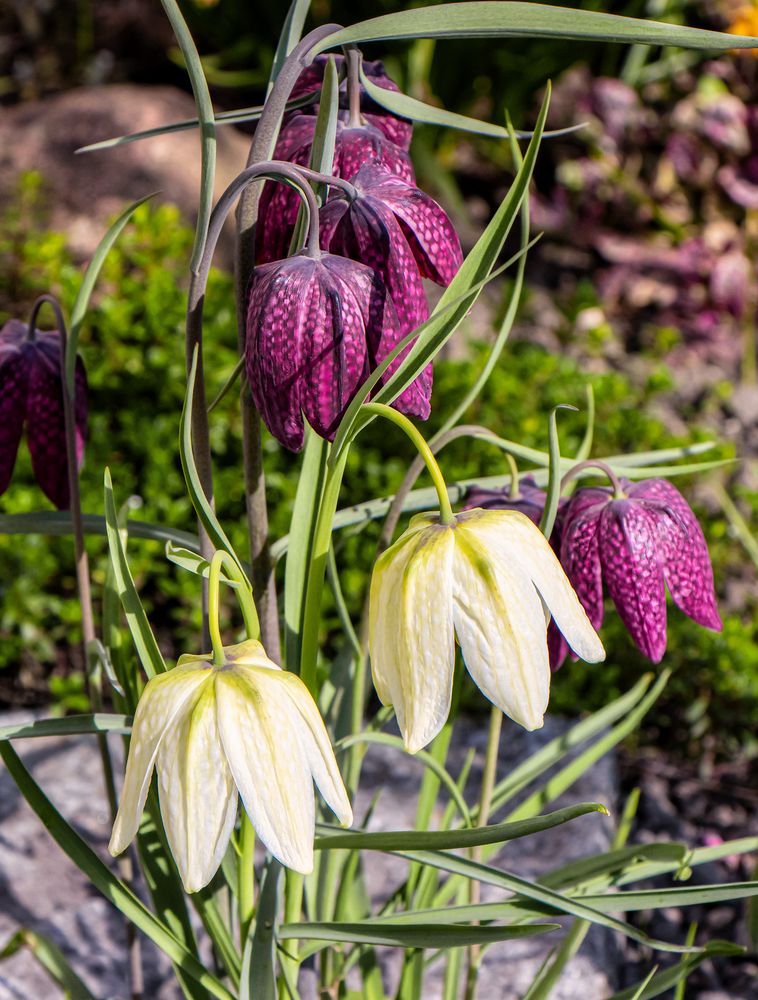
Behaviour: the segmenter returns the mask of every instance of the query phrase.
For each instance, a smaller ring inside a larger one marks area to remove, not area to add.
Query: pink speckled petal
[[[308,336],[310,324],[325,321],[318,311],[321,303],[316,263],[308,258],[294,257],[286,261],[260,266],[254,272],[248,296],[246,340],[246,372],[254,401],[269,430],[287,448],[297,452],[302,447],[304,430],[300,400],[300,382],[303,371],[304,338]]]
[[[0,342],[0,494],[4,493],[11,480],[26,414],[25,405],[27,390],[27,372],[22,351],[17,345]]]
[[[374,297],[383,298],[384,291],[375,273],[359,264],[333,255],[324,255],[319,264],[319,280],[323,321],[313,325],[308,342],[308,362],[303,373],[301,391],[303,411],[310,425],[323,437],[332,440],[339,422],[356,391],[368,375],[367,333],[372,321],[370,303]]]
[[[566,658],[570,651],[568,644],[552,618],[547,629],[547,642],[550,668],[553,673],[557,671],[564,663]]]
[[[663,569],[663,556],[657,530],[657,517],[640,504],[630,499],[612,500],[603,509],[599,531],[599,551],[603,569],[603,575],[611,597],[621,618],[638,648],[655,663],[660,661],[666,649],[666,600]]]
[[[411,184],[403,184],[372,165],[368,165],[357,179],[364,190],[387,205],[398,219],[407,239],[422,275],[442,285],[449,284],[462,263],[462,252],[458,235],[444,210],[427,194]]]
[[[339,176],[350,180],[366,162],[374,161],[389,173],[398,176],[409,185],[415,184],[415,176],[412,164],[408,154],[386,138],[381,131],[370,125],[338,128],[335,150],[335,162]]]
[[[66,441],[64,420],[59,337],[57,333],[37,333],[36,340],[25,346],[28,369],[28,385],[26,407],[28,443],[35,477],[42,490],[58,509],[67,509],[70,502],[66,455]],[[86,378],[81,360],[78,358],[76,373],[76,403],[75,410],[77,465],[81,466],[87,427]]]
[[[628,489],[628,494],[636,500],[649,501],[656,516],[659,540],[662,546],[664,578],[674,601],[685,614],[704,627],[720,631],[722,624],[716,602],[712,567],[706,542],[698,521],[681,493],[668,481],[660,479],[641,481]]]
[[[602,623],[604,614],[601,560],[598,544],[598,530],[603,509],[610,499],[609,490],[587,488],[578,490],[570,500],[566,508],[560,548],[560,561],[594,628],[598,629]]]

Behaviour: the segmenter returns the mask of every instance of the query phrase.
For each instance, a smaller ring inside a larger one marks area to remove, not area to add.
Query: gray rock
[[[69,246],[76,256],[89,257],[104,233],[110,217],[122,211],[128,203],[158,191],[157,199],[178,205],[186,219],[195,221],[200,181],[200,148],[197,129],[162,135],[104,151],[75,155],[75,149],[98,141],[195,117],[192,97],[172,87],[117,84],[69,91],[52,97],[4,109],[0,125],[0,196],[6,198],[13,192],[19,173],[39,170],[49,187],[52,226],[67,233]],[[244,166],[250,140],[230,125],[217,130],[216,198]],[[227,263],[230,257],[231,239],[220,249]]]
[[[126,937],[122,918],[89,884],[51,839],[3,769],[0,773],[0,946],[21,925],[47,935],[62,948],[74,968],[98,999],[128,997]],[[46,793],[100,856],[112,863],[106,852],[109,824],[97,747],[93,736],[15,741],[16,749]],[[413,828],[422,767],[417,760],[386,746],[369,746],[364,762],[361,785],[354,808],[359,820],[379,792],[369,826],[371,830]],[[530,838],[511,842],[488,862],[520,876],[534,878],[557,865],[607,849],[612,835],[612,821],[595,813]],[[491,946],[485,953],[479,1000],[514,1000],[523,994],[548,953],[561,941],[559,933]],[[553,994],[559,1000],[605,996],[614,991],[621,954],[613,934],[594,927]],[[55,999],[60,994],[28,952],[21,951],[0,966],[0,1000]],[[548,717],[544,729],[530,735],[505,719],[499,757],[498,778],[553,738],[567,731],[567,721]],[[619,790],[614,756],[606,756],[549,809],[580,801],[601,801],[614,811]],[[482,723],[462,718],[457,725],[447,767],[456,775],[470,747],[476,754],[467,792],[473,802],[480,779],[486,736]],[[366,854],[368,888],[374,904],[380,904],[404,879],[408,862],[386,855]],[[145,996],[155,1000],[174,1000],[180,996],[167,961],[147,940],[142,939],[145,967]],[[396,987],[401,955],[392,949],[380,949],[387,987]],[[441,990],[441,967],[432,965],[425,983],[424,1000],[436,1000]],[[24,720],[29,712],[0,715],[0,725]],[[492,901],[508,895],[484,886],[481,898]],[[112,740],[115,756],[120,754],[119,740]],[[439,822],[441,804],[431,824]]]

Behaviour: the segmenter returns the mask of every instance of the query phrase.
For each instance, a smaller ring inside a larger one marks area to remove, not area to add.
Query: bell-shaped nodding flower
[[[351,181],[365,162],[371,161],[390,174],[398,176],[409,185],[414,185],[415,177],[411,161],[407,153],[388,139],[380,130],[371,125],[353,126],[338,120],[336,133],[332,175]],[[296,193],[285,185],[269,182],[264,185],[259,206],[259,217],[256,229],[256,258],[260,264],[283,258],[287,255],[299,208],[299,200]],[[302,166],[309,166],[316,119],[313,115],[298,115],[283,128],[276,146],[274,158]]]
[[[547,497],[545,491],[538,487],[533,477],[526,475],[519,480],[517,495],[513,496],[510,485],[500,488],[487,488],[475,485],[468,488],[465,498],[463,509],[481,508],[487,510],[517,510],[524,514],[537,526],[541,521]],[[562,497],[559,501],[559,510],[568,502]]]
[[[666,480],[654,479],[631,483],[622,478],[620,485],[624,495],[616,499],[613,489],[597,487],[578,489],[566,509],[560,552],[561,561],[593,625],[598,629],[603,619],[603,580],[623,622],[640,651],[655,663],[660,661],[666,649],[667,636],[666,585],[677,607],[699,624],[719,632],[722,626],[716,602],[710,557],[700,525],[682,495]]]
[[[550,679],[546,638],[546,607],[576,653],[590,663],[604,659],[604,649],[546,539],[530,520],[518,511],[487,511],[476,509],[457,513],[452,524],[443,524],[437,515],[417,515],[401,538],[376,561],[370,592],[370,654],[374,683],[381,702],[394,707],[407,750],[414,753],[436,737],[449,715],[455,658],[454,635],[458,640],[467,670],[486,698],[529,731],[541,727],[548,702]]]
[[[120,854],[136,835],[150,786],[153,769],[157,771],[160,808],[169,844],[186,890],[193,893],[206,885],[217,871],[227,847],[237,814],[238,796],[266,849],[286,866],[305,874],[312,870],[315,821],[313,781],[342,824],[352,823],[352,812],[328,736],[315,702],[300,678],[269,661],[260,642],[250,640],[225,649],[225,663],[214,667],[211,656],[182,656],[176,667],[149,680],[135,713],[122,795],[109,846],[112,855]]]
[[[46,496],[60,509],[67,509],[70,503],[66,453],[60,335],[57,331],[44,332],[35,330],[31,336],[27,324],[12,318],[0,330],[0,494],[4,493],[10,483],[24,425],[35,478]],[[75,415],[77,463],[81,467],[87,428],[86,374],[81,359],[77,359],[75,382]]]
[[[320,436],[333,440],[338,424],[358,388],[401,338],[396,312],[378,273],[363,264],[323,252],[318,258],[302,254],[256,268],[250,283],[247,314],[246,371],[253,398],[270,432],[286,447],[297,452],[302,446],[304,431],[303,415]],[[407,393],[393,404],[402,412],[421,417],[428,417],[428,398]]]
[[[378,129],[394,144],[407,151],[410,145],[413,129],[412,121],[395,116],[372,100],[361,85],[360,90],[360,113],[366,123]],[[328,55],[320,55],[300,75],[290,95],[290,100],[321,89]],[[399,87],[386,73],[383,63],[378,60],[372,61],[362,60],[362,70],[366,77],[375,85],[394,92],[399,92]],[[347,81],[343,79],[339,93],[340,120],[347,121],[349,103],[347,87]],[[300,114],[316,114],[318,110],[318,101],[299,110]],[[344,57],[336,54],[334,58],[338,73],[342,71],[345,63]],[[285,124],[298,112],[291,112],[285,119]]]
[[[452,279],[463,260],[458,236],[443,209],[430,196],[371,162],[363,166],[350,181],[357,193],[355,198],[332,197],[320,211],[321,241],[323,246],[333,252],[368,265],[380,274],[396,309],[402,337],[428,319],[428,305],[421,275],[446,286]],[[419,416],[428,417],[432,382],[432,366],[430,365],[399,398]],[[401,364],[406,351],[395,359],[389,369],[389,375]]]

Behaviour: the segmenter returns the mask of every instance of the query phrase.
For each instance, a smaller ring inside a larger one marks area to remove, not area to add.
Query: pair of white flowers
[[[315,815],[313,780],[342,824],[352,823],[352,812],[323,721],[308,690],[298,677],[270,662],[259,642],[250,641],[225,649],[225,664],[213,666],[210,656],[182,656],[174,669],[150,679],[136,711],[123,793],[110,844],[111,853],[120,854],[136,834],[154,769],[158,772],[160,806],[169,843],[187,892],[208,884],[221,863],[235,823],[238,795],[264,846],[285,865],[305,874],[312,870]],[[407,749],[413,753],[435,738],[449,715],[457,637],[468,672],[488,699],[528,730],[541,726],[551,683],[545,630],[551,613],[574,652],[590,663],[604,658],[603,647],[548,543],[532,522],[519,512],[470,510],[456,515],[453,524],[442,524],[436,515],[418,515],[401,538],[378,560],[372,579],[370,601],[370,658],[375,686],[383,703],[394,707]]]

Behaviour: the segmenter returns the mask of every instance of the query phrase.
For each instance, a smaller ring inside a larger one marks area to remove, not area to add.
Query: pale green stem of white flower
[[[446,484],[438,463],[431,449],[425,439],[411,421],[404,415],[386,404],[376,403],[366,403],[363,408],[368,411],[384,417],[392,422],[405,432],[416,448],[424,462],[431,477],[438,496],[440,512],[440,523],[448,525],[455,524],[455,519],[452,509]]]
[[[229,553],[218,549],[212,557],[209,573],[208,610],[209,620],[209,629],[213,652],[213,666],[221,666],[225,661],[224,648],[220,632],[219,614],[221,570],[225,569],[228,576],[238,584],[235,589],[244,620],[247,638],[258,639],[260,634],[259,621],[252,594],[243,575]]]

